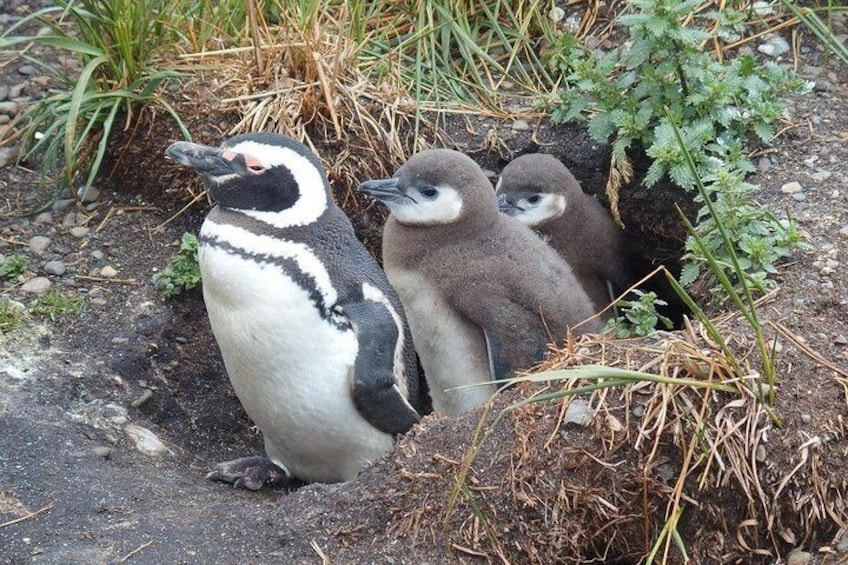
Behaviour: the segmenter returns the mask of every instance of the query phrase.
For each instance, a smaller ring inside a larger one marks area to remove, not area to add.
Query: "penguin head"
[[[478,165],[469,157],[456,151],[447,149],[433,149],[416,153],[398,170],[393,178],[365,181],[359,185],[358,190],[370,195],[384,203],[398,222],[407,225],[432,225],[456,223],[472,216],[476,219],[497,213],[497,203],[489,181]]]
[[[570,205],[574,205],[575,197],[582,192],[578,182],[564,164],[550,154],[533,153],[517,157],[504,168],[496,188],[498,203],[500,211],[532,227],[536,227],[546,222],[563,216]]]
[[[305,225],[319,218],[331,201],[329,187],[324,169],[317,157],[303,144],[285,136],[272,133],[250,133],[229,138],[218,148],[187,142],[175,142],[167,148],[166,155],[180,164],[191,167],[201,176],[209,193],[221,207],[256,214],[283,214],[290,225]]]

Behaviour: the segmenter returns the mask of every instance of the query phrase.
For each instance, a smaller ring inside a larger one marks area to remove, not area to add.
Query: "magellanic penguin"
[[[294,478],[308,482],[342,482],[353,478],[362,468],[391,449],[395,435],[407,431],[419,418],[417,411],[418,378],[414,350],[401,304],[375,260],[357,240],[347,216],[334,204],[323,166],[306,146],[289,138],[268,132],[233,136],[218,148],[183,142],[171,144],[166,156],[197,170],[217,205],[201,225],[199,257],[203,294],[211,325],[234,389],[248,415],[263,433],[266,457],[248,457],[217,465],[208,477],[256,490],[266,483],[285,483]]]
[[[571,326],[577,333],[600,330],[600,321],[591,319],[595,308],[564,260],[521,222],[499,213],[494,189],[476,162],[461,153],[444,148],[414,154],[391,179],[365,181],[357,189],[384,202],[391,212],[384,227],[382,244],[384,267],[405,308],[436,412],[455,416],[484,402],[493,394],[493,386],[460,387],[510,377],[517,368],[528,368],[543,358],[550,340],[562,341]]]
[[[531,227],[568,262],[574,273],[597,307],[604,308],[615,298],[616,293],[626,290],[634,281],[626,256],[623,233],[600,203],[582,190],[578,182],[565,165],[552,155],[537,153],[517,157],[504,168],[496,188],[500,210]]]

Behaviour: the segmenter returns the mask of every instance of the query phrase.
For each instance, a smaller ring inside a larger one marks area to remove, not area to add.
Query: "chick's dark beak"
[[[223,158],[223,149],[182,141],[173,143],[168,147],[165,153],[167,157],[182,165],[191,167],[201,174],[206,176],[213,177],[231,174],[235,172],[231,161]]]
[[[497,199],[498,203],[499,210],[504,213],[508,215],[513,215],[518,212],[523,210],[506,194],[500,194]]]
[[[367,194],[381,201],[386,202],[408,198],[399,183],[399,178],[390,178],[388,179],[382,179],[370,180],[363,182],[358,186],[357,191]]]

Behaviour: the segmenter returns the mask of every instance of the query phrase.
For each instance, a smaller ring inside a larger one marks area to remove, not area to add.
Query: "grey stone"
[[[66,210],[70,207],[74,205],[76,201],[75,199],[61,199],[53,202],[53,212],[61,212]]]
[[[100,271],[100,276],[107,278],[112,278],[118,275],[118,271],[113,267],[108,265],[103,267]]]
[[[791,194],[791,198],[796,201],[805,201],[806,199],[806,195],[802,193]]]
[[[18,72],[23,75],[29,76],[34,75],[38,73],[38,68],[33,65],[26,64],[18,68]]]
[[[53,220],[52,213],[48,211],[38,214],[33,220],[33,224],[50,224]]]
[[[780,188],[781,193],[788,194],[794,194],[802,192],[803,188],[800,183],[796,181],[794,181],[783,184]]]
[[[787,565],[807,565],[811,562],[812,556],[809,552],[802,551],[796,549],[791,552],[787,557],[786,561]]]
[[[9,89],[8,85],[2,84],[4,85],[0,85],[0,101],[3,101],[8,99],[9,95]]]
[[[8,95],[9,99],[16,99],[21,98],[26,87],[26,83],[20,83],[10,87]]]
[[[4,101],[0,103],[0,113],[5,114],[11,116],[15,116],[20,112],[20,107],[18,103],[14,101]]]
[[[0,150],[0,169],[6,166],[15,160],[17,156],[17,152],[16,148],[12,147],[2,147]]]
[[[146,428],[139,426],[130,424],[124,428],[125,432],[131,437],[135,444],[136,449],[145,455],[154,456],[164,455],[170,451],[158,437],[155,433]]]
[[[99,198],[100,194],[100,190],[96,187],[91,185],[80,187],[77,192],[77,196],[80,201],[85,204],[93,203]]]
[[[760,173],[764,173],[769,171],[772,167],[772,163],[768,157],[761,157],[758,161],[758,169]]]
[[[90,230],[87,226],[74,226],[69,229],[69,233],[76,238],[82,238],[89,234]]]
[[[790,45],[783,37],[777,34],[772,34],[767,37],[767,42],[756,47],[759,52],[771,57],[776,58],[790,51]]]
[[[512,127],[512,131],[525,131],[530,129],[530,124],[526,120],[518,119],[513,122]]]
[[[63,275],[67,271],[65,264],[61,261],[57,260],[47,261],[43,267],[43,269],[47,274],[59,276]]]
[[[51,281],[45,277],[38,276],[26,281],[21,287],[21,291],[37,294],[44,294],[52,285]]]
[[[812,420],[812,418],[810,414],[801,414],[801,421],[806,424],[809,424]]]
[[[95,250],[91,252],[91,256],[96,260],[101,261],[105,258],[105,253],[101,250]]]
[[[28,245],[32,252],[39,255],[43,254],[47,249],[51,242],[51,238],[44,236],[34,236],[29,240]]]

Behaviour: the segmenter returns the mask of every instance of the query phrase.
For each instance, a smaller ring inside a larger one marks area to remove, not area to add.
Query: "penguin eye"
[[[257,174],[264,172],[265,168],[263,166],[255,164],[254,164],[246,166],[248,170],[252,173]]]
[[[535,204],[539,203],[541,199],[541,195],[536,194],[527,198],[527,202],[531,204]]]
[[[432,198],[434,197],[438,194],[438,190],[434,188],[425,188],[421,190],[421,194],[426,197],[428,198]]]

